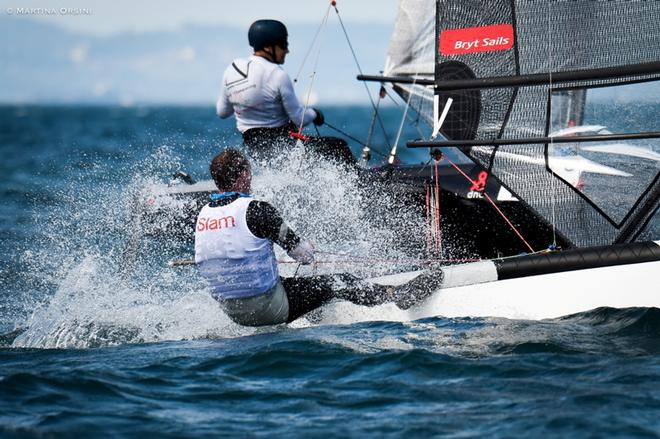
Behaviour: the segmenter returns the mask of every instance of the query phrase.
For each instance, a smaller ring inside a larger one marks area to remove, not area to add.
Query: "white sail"
[[[434,74],[435,62],[435,21],[436,5],[434,0],[402,0],[399,4],[399,8],[396,18],[384,70],[385,76],[403,76],[422,75],[432,78]]]
[[[430,79],[434,79],[435,59],[435,25],[436,5],[434,0],[402,0],[399,4],[399,9],[397,14],[384,69],[384,76],[403,76]],[[407,100],[412,92],[411,106],[417,110],[427,123],[433,125],[433,88],[413,85],[397,84],[394,89]]]

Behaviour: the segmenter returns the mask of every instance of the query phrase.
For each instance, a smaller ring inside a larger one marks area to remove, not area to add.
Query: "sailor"
[[[248,33],[248,41],[254,52],[251,57],[236,59],[225,69],[221,93],[216,105],[216,112],[220,118],[226,118],[234,114],[238,130],[242,133],[244,143],[250,155],[258,159],[268,159],[278,154],[283,146],[294,145],[296,140],[290,133],[297,133],[300,126],[306,126],[311,123],[318,126],[324,124],[324,115],[319,109],[303,107],[296,96],[291,79],[281,67],[288,53],[288,31],[284,24],[277,20],[264,19],[255,21],[250,27]],[[345,140],[332,137],[307,137],[305,144],[320,153],[341,162],[356,163]]]
[[[402,309],[412,306],[437,288],[442,279],[441,273],[433,272],[397,289],[369,284],[349,275],[321,276],[284,278],[279,276],[273,245],[275,243],[287,251],[290,257],[302,264],[312,264],[315,258],[313,246],[288,227],[277,210],[269,203],[256,200],[250,195],[252,174],[250,164],[237,149],[227,149],[213,159],[209,170],[219,191],[211,196],[211,201],[200,210],[195,226],[195,260],[202,276],[208,281],[212,294],[232,320],[239,324],[250,326],[270,325],[290,322],[336,298],[348,300],[357,304],[371,306],[394,300]]]

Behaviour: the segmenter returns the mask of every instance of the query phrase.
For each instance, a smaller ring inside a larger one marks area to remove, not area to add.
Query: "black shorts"
[[[270,160],[280,154],[283,148],[292,147],[296,144],[296,139],[290,136],[290,132],[297,132],[297,127],[292,123],[280,127],[274,128],[253,128],[246,131],[242,134],[245,148],[250,156],[257,160],[265,161]],[[311,136],[303,143],[306,147],[323,157],[344,165],[355,166],[357,162],[346,142],[342,139],[334,137],[317,137]]]

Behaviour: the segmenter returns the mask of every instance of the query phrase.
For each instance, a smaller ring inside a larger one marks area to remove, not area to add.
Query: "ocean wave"
[[[660,336],[660,309],[652,307],[650,308],[641,307],[620,309],[605,307],[601,307],[593,310],[564,317],[556,320],[563,322],[573,322],[592,326],[604,334],[614,335],[637,336]]]

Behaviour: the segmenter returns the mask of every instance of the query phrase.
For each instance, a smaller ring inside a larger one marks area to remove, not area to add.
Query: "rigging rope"
[[[369,263],[378,262],[400,263],[413,264],[421,264],[419,265],[442,263],[459,263],[478,262],[484,260],[477,258],[396,258],[382,258],[358,256],[347,253],[339,253],[323,251],[318,251],[315,253],[341,257],[344,259],[333,261],[319,261],[319,263],[359,262]]]
[[[316,32],[302,61],[299,69],[296,75],[292,81],[296,84],[301,74],[305,64],[313,48],[320,33],[323,28],[325,22],[326,22],[329,15],[329,11],[331,6],[329,5],[324,14],[320,24],[317,28]]]
[[[430,198],[430,185],[427,184],[425,188],[426,189],[425,200],[425,205],[427,216],[426,238],[427,250],[427,254],[432,247],[433,243],[433,239],[432,228],[430,222],[430,214],[431,210],[430,205],[431,205]]]
[[[380,103],[384,95],[385,90],[383,85],[381,85],[379,91],[379,98],[376,104],[376,107],[371,120],[366,143],[362,151],[362,160],[365,166],[371,158],[371,150],[370,146],[375,127],[377,113],[379,108]]]
[[[422,138],[426,138],[424,134],[421,130],[418,122],[419,118],[417,122],[413,120],[411,116],[408,116],[408,118],[411,123],[416,129],[421,139]],[[385,92],[387,96],[397,107],[397,108],[401,109],[401,105],[386,89]],[[418,111],[418,118],[420,113]]]
[[[307,52],[306,52],[300,67],[293,81],[297,83],[304,67],[318,39],[319,44],[310,83],[304,104],[304,109],[302,118],[297,135],[293,137],[301,138],[305,112],[309,106],[312,88],[316,74],[316,71],[321,51],[321,43],[319,37],[327,24],[330,8],[334,7],[343,31],[356,64],[361,75],[362,70],[343,22],[336,6],[336,1],[331,1],[329,4],[317,29]],[[380,122],[386,142],[390,146],[390,141],[378,112],[378,105],[374,105],[373,100],[365,83],[374,112],[374,116],[377,117]],[[362,141],[334,126],[326,122],[325,125],[365,147],[369,146],[369,139],[366,144]],[[386,154],[376,151],[374,152],[386,158]],[[317,126],[316,127],[317,135],[321,136]]]
[[[354,141],[358,143],[362,146],[366,146],[366,143],[347,133],[341,129],[326,122],[324,122],[324,125],[333,130]]]
[[[391,165],[393,164],[396,156],[398,144],[402,133],[404,123],[410,106],[410,102],[414,94],[411,88],[404,110],[404,114],[401,120],[396,139],[394,144],[391,150],[390,155],[387,162]],[[416,79],[416,75],[412,85],[414,87]]]
[[[330,4],[335,9],[336,15],[338,19],[355,62],[359,72],[362,76],[363,73],[347,31],[335,2],[334,0]],[[378,121],[388,148],[391,147],[391,143],[383,122],[378,112],[378,108],[374,101],[370,90],[366,82],[363,82],[366,91],[370,101],[372,108],[377,116]]]
[[[435,223],[436,245],[436,250],[437,254],[442,255],[442,238],[441,227],[440,220],[441,222],[440,199],[440,183],[439,174],[438,170],[439,160],[436,160],[434,164],[435,193],[436,204],[435,207]]]
[[[313,269],[316,270],[316,265],[327,264],[350,263],[354,264],[357,263],[372,264],[376,262],[397,264],[395,263],[409,264],[430,265],[442,263],[457,264],[477,262],[481,262],[485,260],[480,258],[421,258],[417,259],[413,258],[383,258],[367,257],[345,253],[338,253],[322,251],[317,250],[315,253],[341,257],[345,259],[339,260],[315,260],[313,264]],[[168,262],[167,266],[174,267],[193,266],[197,265],[194,259],[176,259]],[[302,264],[294,260],[284,260],[278,259],[277,264],[298,264],[298,269]],[[557,250],[545,249],[530,254],[536,254],[553,253]],[[511,256],[498,257],[499,260],[517,258],[521,255],[509,255]]]
[[[298,132],[299,135],[302,134],[303,125],[305,113],[309,105],[310,98],[313,85],[320,56],[321,50],[321,42],[319,39],[319,45],[311,76],[310,83],[307,93],[304,105]],[[317,32],[317,34],[320,34],[321,29],[324,29],[327,23],[329,15],[330,10],[330,6],[327,7],[326,12]]]
[[[439,160],[434,160],[434,167],[431,182],[426,184],[426,208],[427,230],[426,236],[427,240],[427,252],[431,254],[442,255],[441,213],[440,207],[441,191],[438,168],[439,164]]]

